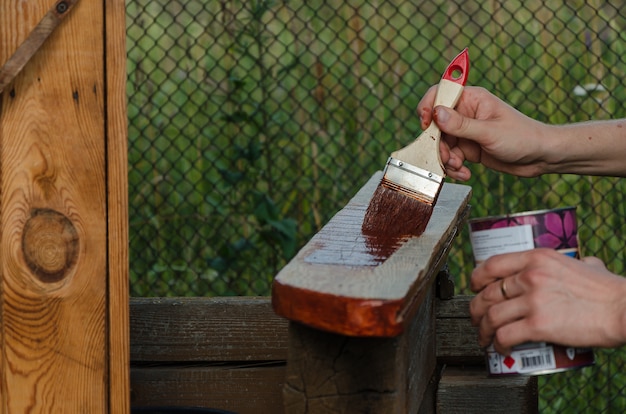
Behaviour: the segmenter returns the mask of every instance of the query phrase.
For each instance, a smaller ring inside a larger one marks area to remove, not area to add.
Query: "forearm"
[[[592,175],[601,175],[626,177],[626,119],[604,121],[595,121],[555,126],[547,126],[545,140],[546,144],[545,165],[545,173],[568,173]]]

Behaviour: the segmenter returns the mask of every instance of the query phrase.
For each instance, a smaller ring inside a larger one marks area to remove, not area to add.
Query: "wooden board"
[[[277,413],[282,411],[282,389],[285,379],[285,368],[287,356],[287,321],[275,315],[271,308],[269,298],[237,297],[218,298],[131,298],[130,326],[131,338],[131,400],[133,407],[154,406],[192,406],[225,409],[242,414]]]
[[[218,298],[130,298],[130,324],[131,346],[130,356],[133,363],[149,363],[179,361],[189,362],[210,361],[264,361],[285,360],[287,355],[287,337],[288,321],[276,315],[271,308],[270,297],[222,297]],[[469,315],[469,302],[473,296],[458,295],[449,300],[435,300],[437,347],[437,358],[444,363],[484,364],[484,353],[477,341],[477,328],[471,326]]]
[[[129,412],[128,375],[127,263],[125,259],[127,218],[125,210],[126,153],[124,78],[124,1],[81,0],[3,94],[0,117],[0,253],[1,313],[0,412],[48,413],[53,412]],[[54,2],[45,0],[27,1],[7,0],[0,2],[0,63],[7,60]],[[106,29],[115,29],[119,39],[103,39]],[[107,86],[118,91],[107,98]],[[108,251],[116,256],[109,261]]]
[[[227,362],[286,360],[287,350],[287,322],[273,313],[268,298],[232,297],[234,298],[132,298],[130,326],[131,338],[131,360],[135,363],[170,362],[174,361],[183,362],[223,361]]]
[[[473,296],[465,295],[460,295],[451,300],[441,300],[437,301],[437,356],[441,363],[484,365],[485,361],[485,350],[478,345],[478,328],[471,325],[469,310],[469,303]]]
[[[424,293],[433,281],[434,277],[446,258],[451,242],[466,218],[471,190],[468,186],[445,183],[426,229],[421,236],[381,245],[363,236],[361,226],[366,209],[383,173],[378,172],[331,221],[303,247],[293,260],[278,273],[273,284],[272,301],[276,313],[291,320],[300,322],[316,328],[352,336],[395,336],[402,332],[406,321],[419,305]]]
[[[474,367],[466,368],[445,368],[437,392],[437,413],[487,414],[498,414],[502,413],[513,414],[536,414],[538,410],[538,391],[537,384],[538,378],[534,376],[514,376],[503,378],[488,378],[484,367],[478,368]]]
[[[128,124],[126,86],[126,4],[124,0],[104,0],[105,25],[106,109],[106,138],[107,204],[107,246],[108,330],[108,371],[109,413],[130,413],[130,393],[129,350],[130,346],[129,325],[129,287],[128,170],[127,146],[128,138]],[[93,2],[101,7],[102,2]]]
[[[282,413],[281,389],[285,378],[285,363],[270,365],[238,364],[207,366],[202,365],[147,367],[133,366],[131,370],[132,394],[131,392],[132,407],[200,407],[226,410],[239,414]]]

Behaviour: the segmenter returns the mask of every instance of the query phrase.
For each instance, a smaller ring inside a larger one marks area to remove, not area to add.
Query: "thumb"
[[[454,110],[444,106],[438,106],[434,109],[433,118],[437,125],[443,132],[456,137],[469,139],[476,142],[481,143],[481,139],[484,139],[487,135],[482,121],[466,117]]]

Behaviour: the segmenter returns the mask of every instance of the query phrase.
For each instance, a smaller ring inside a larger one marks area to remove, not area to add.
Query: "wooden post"
[[[286,381],[283,394],[286,413],[417,413],[421,409],[423,400],[430,400],[425,396],[437,363],[435,343],[434,291],[430,288],[419,310],[403,334],[393,337],[351,337],[313,329],[299,323],[291,323],[289,327],[289,342]],[[422,413],[433,413],[424,406]]]
[[[128,342],[127,197],[125,78],[125,13],[123,0],[81,0],[3,94],[0,109],[0,270],[1,298],[0,413],[99,412],[129,412]],[[7,60],[51,6],[51,1],[3,0],[0,4],[0,64]]]
[[[368,204],[381,177],[378,172],[353,198],[296,256],[276,277],[273,285],[272,304],[276,313],[292,321],[289,330],[289,348],[284,401],[286,413],[350,413],[354,412],[409,413],[433,413],[435,408],[434,386],[438,383],[434,302],[437,275],[444,264],[452,242],[467,217],[470,187],[451,184],[444,185],[428,227],[420,237],[389,241],[389,245],[383,245],[377,240],[369,240],[361,233],[361,224]]]

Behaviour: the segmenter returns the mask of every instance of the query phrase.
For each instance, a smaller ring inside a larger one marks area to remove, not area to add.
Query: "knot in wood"
[[[65,215],[50,209],[34,209],[25,225],[22,237],[22,248],[26,264],[38,279],[46,283],[58,282],[64,278],[75,263],[78,255],[78,234],[73,224]]]

